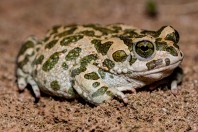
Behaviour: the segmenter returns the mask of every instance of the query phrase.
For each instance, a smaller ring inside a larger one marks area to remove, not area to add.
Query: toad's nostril
[[[180,53],[180,54],[183,58],[183,53],[181,52]]]

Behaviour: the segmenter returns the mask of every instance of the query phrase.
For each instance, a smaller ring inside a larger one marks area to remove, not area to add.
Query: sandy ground
[[[145,15],[145,0],[139,0],[139,3],[135,0],[61,0],[57,1],[53,0],[1,0],[0,5],[0,96],[0,131],[91,131],[163,131],[191,131],[193,132],[198,131],[198,37],[198,2],[195,0],[174,0],[158,2],[158,17],[153,19]],[[96,107],[91,106],[83,102],[76,101],[68,101],[52,98],[47,96],[43,96],[38,104],[34,104],[34,98],[28,89],[22,93],[18,93],[15,74],[16,56],[22,43],[29,35],[34,34],[41,38],[52,25],[58,24],[62,24],[81,23],[79,24],[94,23],[106,24],[118,22],[133,25],[143,28],[157,30],[163,25],[171,25],[179,31],[181,37],[180,42],[180,49],[185,53],[185,58],[182,65],[185,75],[182,85],[179,86],[180,91],[176,97],[171,94],[169,90],[162,90],[158,89],[151,92],[143,90],[135,94],[128,93],[129,103],[127,106],[115,99],[109,102]]]

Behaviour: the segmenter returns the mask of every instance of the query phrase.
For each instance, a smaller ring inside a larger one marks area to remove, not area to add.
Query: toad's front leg
[[[184,76],[183,69],[180,68],[182,67],[177,67],[173,72],[171,76],[171,91],[175,96],[178,92],[178,86],[177,85],[181,83],[183,79]]]
[[[84,72],[81,72],[77,75],[74,76],[74,88],[80,96],[89,102],[96,105],[102,103],[107,100],[111,99],[113,97],[117,97],[124,101],[126,104],[128,101],[128,100],[124,94],[120,91],[115,88],[111,87],[110,87],[103,81],[98,72],[98,70],[99,68],[93,65],[89,64],[88,64],[84,70],[80,69]],[[75,73],[79,69],[76,69],[72,71]]]
[[[149,87],[150,90],[153,90],[160,86],[165,86],[170,87],[171,91],[171,92],[173,95],[177,95],[178,93],[178,84],[180,84],[181,83],[184,76],[183,70],[179,67],[177,67],[170,76],[167,77],[159,81],[157,81],[151,84]]]

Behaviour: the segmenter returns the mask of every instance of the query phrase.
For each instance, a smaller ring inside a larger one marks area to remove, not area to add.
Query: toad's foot
[[[37,84],[31,76],[26,74],[19,68],[18,70],[17,68],[17,72],[18,78],[17,80],[19,91],[22,91],[26,88],[27,84],[30,84],[32,88],[34,94],[37,99],[40,98],[40,92],[39,88]]]
[[[171,90],[171,91],[173,95],[177,95],[178,93],[178,84],[180,84],[182,82],[184,74],[183,75],[183,70],[179,67],[175,69],[172,75]]]

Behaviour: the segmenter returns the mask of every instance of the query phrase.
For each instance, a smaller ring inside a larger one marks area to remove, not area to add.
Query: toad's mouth
[[[168,70],[166,71],[171,71],[175,69],[175,68],[179,66],[179,64],[183,61],[180,60],[176,62],[172,64],[171,64],[168,66],[158,67],[157,69],[153,69],[148,71],[139,71],[141,72],[134,71],[134,73],[132,74],[141,75],[146,75],[155,74]]]

